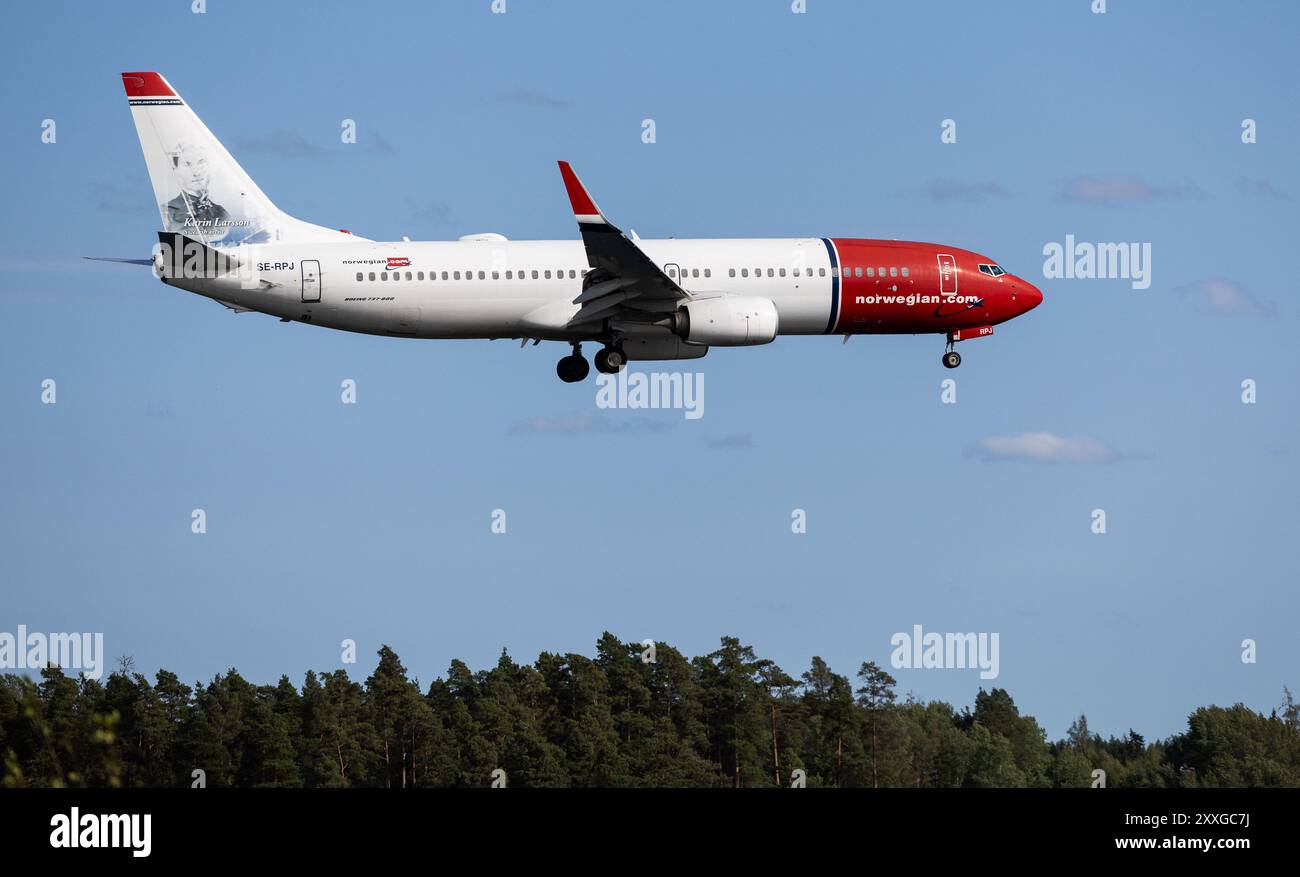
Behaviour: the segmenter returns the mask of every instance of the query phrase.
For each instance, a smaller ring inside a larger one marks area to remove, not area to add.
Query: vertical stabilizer
[[[348,234],[297,220],[277,209],[161,75],[156,72],[129,72],[121,74],[165,231],[179,233],[213,247],[266,243],[321,241],[354,239]]]

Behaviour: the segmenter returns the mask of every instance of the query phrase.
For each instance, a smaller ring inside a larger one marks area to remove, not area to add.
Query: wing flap
[[[618,309],[630,294],[625,291],[620,291],[612,293],[585,305],[569,320],[568,325],[572,326],[592,321]]]

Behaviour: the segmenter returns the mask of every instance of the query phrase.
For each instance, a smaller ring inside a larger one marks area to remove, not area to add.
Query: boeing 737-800
[[[561,380],[577,383],[590,373],[582,342],[601,344],[593,362],[601,373],[618,373],[629,360],[682,360],[703,357],[710,348],[767,344],[780,335],[942,333],[947,341],[942,363],[950,369],[961,364],[955,342],[991,334],[994,326],[1025,313],[1043,301],[1039,289],[987,257],[960,248],[923,243],[835,237],[647,240],[625,235],[606,218],[567,162],[558,165],[581,235],[581,241],[512,241],[491,232],[444,242],[380,242],[295,219],[276,208],[158,72],[121,74],[164,227],[152,260],[115,260],[151,264],[164,283],[214,299],[228,307],[346,331],[430,339],[473,338],[560,341],[573,346],[556,367]]]

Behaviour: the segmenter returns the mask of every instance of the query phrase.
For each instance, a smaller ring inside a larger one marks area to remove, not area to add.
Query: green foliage
[[[594,655],[542,653],[532,665],[519,665],[504,652],[494,668],[475,672],[457,660],[423,692],[390,647],[381,647],[374,672],[361,683],[342,669],[307,673],[300,688],[284,676],[274,685],[252,685],[233,670],[191,687],[163,669],[151,683],[126,661],[103,683],[73,679],[51,666],[36,680],[12,674],[0,675],[0,781],[6,786],[187,786],[198,769],[212,787],[487,787],[498,770],[512,787],[788,787],[799,770],[809,787],[1089,787],[1100,768],[1109,787],[1300,786],[1300,713],[1289,691],[1270,717],[1240,706],[1199,708],[1189,717],[1187,732],[1150,744],[1138,733],[1102,740],[1080,715],[1062,740],[1050,744],[1034,717],[1022,714],[1007,690],[978,691],[973,707],[958,713],[946,702],[898,701],[894,677],[871,661],[860,665],[854,686],[817,656],[797,679],[735,638],[723,637],[717,650],[691,660],[669,645],[657,644],[653,663],[643,660],[641,647],[604,633]]]

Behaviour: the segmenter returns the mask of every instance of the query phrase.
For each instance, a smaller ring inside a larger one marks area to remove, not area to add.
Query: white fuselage
[[[229,251],[242,264],[237,274],[210,281],[172,280],[171,284],[246,309],[345,331],[424,338],[533,338],[570,341],[585,334],[566,325],[580,307],[572,302],[580,294],[588,260],[582,241],[521,241],[475,239],[446,242],[389,242],[355,241],[244,246]],[[779,312],[779,334],[819,334],[827,331],[833,305],[830,260],[825,243],[819,238],[755,239],[639,240],[642,250],[692,296],[749,295],[771,299]]]

